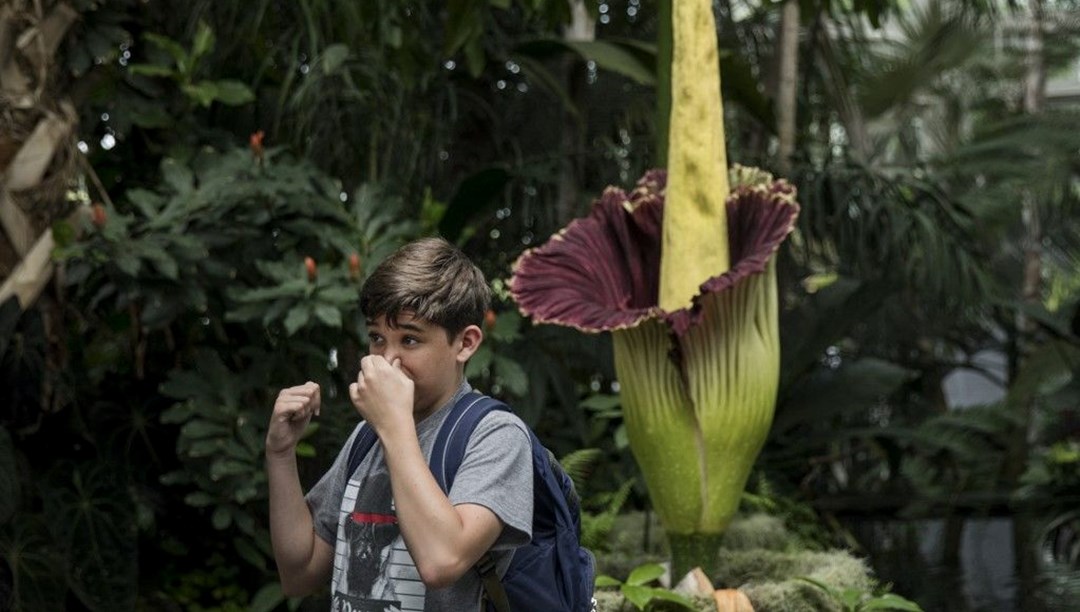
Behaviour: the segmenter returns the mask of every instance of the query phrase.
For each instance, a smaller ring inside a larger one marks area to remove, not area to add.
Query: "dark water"
[[[845,521],[846,525],[862,546],[880,580],[893,584],[893,591],[921,604],[925,612],[1080,612],[1080,571],[1074,566],[1057,562],[1036,544],[1029,552],[1032,562],[1030,576],[1022,576],[1018,569],[1013,532],[1017,525],[1013,518],[969,518],[962,522],[962,529],[950,531],[945,520],[871,520]],[[957,541],[955,559],[950,560],[948,541],[952,535]]]

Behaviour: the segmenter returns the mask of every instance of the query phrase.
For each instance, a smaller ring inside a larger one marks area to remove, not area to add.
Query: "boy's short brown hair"
[[[490,290],[481,271],[457,248],[442,238],[423,238],[404,245],[380,263],[364,283],[360,295],[360,310],[368,320],[384,315],[388,325],[393,326],[401,312],[408,312],[419,318],[443,327],[450,341],[469,325],[481,325],[490,303]]]

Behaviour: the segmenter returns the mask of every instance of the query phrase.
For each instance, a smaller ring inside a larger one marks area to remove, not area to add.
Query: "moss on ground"
[[[826,594],[798,578],[809,577],[838,589],[850,588],[869,591],[877,585],[866,563],[847,552],[838,550],[822,552],[799,550],[798,539],[788,532],[780,519],[761,514],[736,518],[726,533],[722,544],[721,567],[717,574],[711,577],[716,588],[738,588],[748,595],[756,612],[814,612],[837,611],[841,608]],[[666,560],[663,532],[654,519],[649,523],[649,545],[643,546],[646,516],[639,513],[621,517],[611,540],[610,551],[598,553],[598,572],[624,580],[634,568],[646,563]],[[629,611],[635,609],[615,590],[603,590],[596,594],[599,612]],[[701,611],[716,611],[712,599],[700,598],[696,601]]]
[[[819,589],[796,578],[808,577],[839,589],[851,588],[868,591],[873,589],[875,583],[865,562],[844,551],[815,552],[805,551],[742,550],[728,552],[721,556],[721,567],[713,582],[719,588],[739,588],[747,594],[757,612],[812,612],[841,609]]]
[[[725,533],[721,547],[726,550],[753,550],[757,549],[778,551],[791,550],[798,547],[797,539],[791,535],[780,518],[764,514],[754,514],[734,520]]]
[[[597,612],[627,612],[635,609],[633,605],[626,601],[618,591],[600,591],[595,595],[597,602]],[[696,605],[695,610],[716,612],[715,602],[711,598],[696,597],[692,599]],[[682,612],[682,608],[666,602],[659,602],[648,607],[649,612]]]
[[[605,574],[621,580],[625,579],[634,568],[647,563],[662,563],[669,559],[665,534],[656,514],[637,513],[624,513],[618,517],[609,539],[608,549],[604,551],[595,551],[597,558],[597,575]]]

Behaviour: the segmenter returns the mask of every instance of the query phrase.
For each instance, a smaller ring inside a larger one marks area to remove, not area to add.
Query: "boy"
[[[312,416],[320,412],[320,389],[313,382],[282,390],[275,403],[266,442],[272,544],[284,591],[289,597],[318,591],[332,576],[332,611],[415,610],[481,610],[482,587],[478,572],[471,569],[486,551],[493,551],[499,576],[505,572],[514,548],[531,540],[533,487],[530,437],[525,425],[510,413],[495,410],[485,417],[472,435],[448,496],[440,489],[427,464],[434,440],[448,411],[471,388],[464,378],[464,366],[483,341],[482,322],[491,297],[483,275],[460,251],[442,239],[424,239],[405,245],[376,268],[361,290],[360,305],[369,330],[370,353],[362,359],[357,381],[349,386],[350,399],[363,419],[328,471],[304,498],[299,481],[294,447]],[[349,450],[361,427],[372,427],[380,440],[352,474],[346,474]]]

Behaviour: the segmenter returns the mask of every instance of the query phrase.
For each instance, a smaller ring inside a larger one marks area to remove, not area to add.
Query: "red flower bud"
[[[265,135],[263,129],[251,134],[249,141],[250,147],[256,159],[261,162],[263,158],[263,140]]]
[[[486,311],[484,318],[484,324],[486,329],[490,331],[494,328],[497,320],[497,316],[493,310],[490,309]]]
[[[356,252],[349,255],[349,268],[350,278],[355,281],[360,279],[361,265],[361,261],[359,256]]]
[[[107,221],[107,215],[105,207],[99,203],[94,203],[91,208],[91,218],[94,225],[100,229],[104,227]]]
[[[304,258],[304,263],[306,270],[308,279],[311,283],[315,281],[317,277],[317,266],[315,260],[309,256]]]

